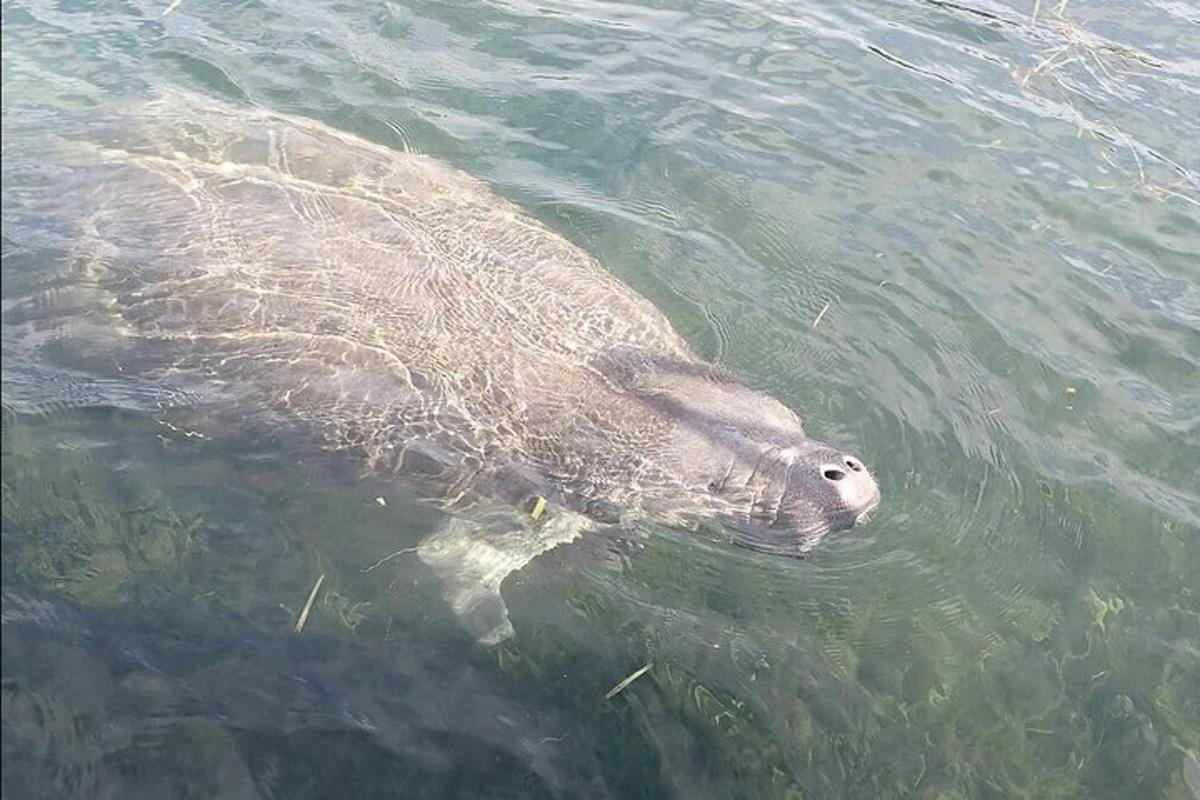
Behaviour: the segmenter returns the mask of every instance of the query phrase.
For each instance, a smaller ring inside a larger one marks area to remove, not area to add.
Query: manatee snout
[[[861,461],[852,455],[843,452],[831,451],[833,455],[820,465],[820,477],[833,487],[841,504],[829,509],[830,530],[839,530],[851,527],[879,503],[880,493],[875,479]]]
[[[880,492],[875,479],[859,458],[832,447],[814,443],[812,447],[776,465],[775,469],[759,467],[769,475],[750,497],[748,513],[735,515],[730,526],[738,543],[749,548],[779,555],[804,556],[828,534],[853,527],[880,503]]]

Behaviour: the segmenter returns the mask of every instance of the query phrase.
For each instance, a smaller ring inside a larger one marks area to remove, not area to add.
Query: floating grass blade
[[[547,502],[546,498],[540,496],[537,497],[530,513],[533,520],[536,521],[544,514],[547,506]]]
[[[649,671],[653,667],[653,662],[647,662],[647,663],[626,677],[610,689],[605,696],[605,700],[609,700],[624,690],[635,681]]]
[[[815,329],[819,324],[825,315],[831,307],[831,302],[826,302],[822,309],[820,311],[815,319],[812,324],[812,328]]]
[[[296,634],[300,634],[304,627],[308,618],[317,595],[325,578],[324,572],[317,579],[297,620],[294,630]]]

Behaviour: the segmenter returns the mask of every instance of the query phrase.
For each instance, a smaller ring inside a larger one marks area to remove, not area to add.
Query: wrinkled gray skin
[[[827,533],[851,527],[880,501],[875,481],[858,458],[806,436],[796,415],[773,398],[740,385],[714,367],[695,361],[683,363],[649,357],[637,358],[611,372],[622,391],[637,399],[650,415],[661,419],[666,430],[661,451],[659,480],[644,492],[643,507],[660,515],[705,513],[728,525],[740,544],[768,552],[796,555],[807,551]],[[686,510],[676,502],[681,495],[693,498],[695,506]]]
[[[387,150],[313,122],[210,104],[193,96],[175,96],[104,118],[10,109],[3,120],[5,232],[40,228],[38,244],[72,252],[56,289],[58,321],[46,322],[38,296],[6,297],[6,342],[19,341],[27,359],[47,342],[60,349],[68,338],[89,364],[120,364],[122,374],[216,397],[249,426],[297,429],[330,450],[352,453],[373,473],[402,472],[426,480],[449,504],[477,494],[528,504],[535,496],[606,521],[646,516],[674,524],[719,519],[743,545],[774,553],[800,555],[831,531],[849,528],[879,501],[875,482],[858,459],[808,438],[794,412],[696,358],[663,315],[580,250],[461,172],[425,157]]]

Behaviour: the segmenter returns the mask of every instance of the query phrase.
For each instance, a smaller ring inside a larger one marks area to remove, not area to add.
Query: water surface
[[[477,175],[591,254],[663,310],[698,351],[799,410],[813,436],[845,444],[875,469],[885,500],[868,525],[829,540],[806,562],[771,559],[677,530],[638,530],[584,539],[541,557],[504,584],[516,636],[483,649],[458,627],[433,576],[407,550],[439,525],[438,513],[407,498],[403,486],[189,436],[158,415],[43,403],[35,414],[7,408],[3,423],[3,789],[6,797],[847,797],[1200,797],[1200,89],[1200,10],[1185,2],[1002,4],[995,2],[388,2],[16,2],[3,5],[3,102],[85,108],[180,88],[320,120],[387,146],[430,153]],[[41,292],[49,312],[61,301],[38,243],[38,220],[4,218],[4,295]],[[301,636],[291,629],[318,574],[327,576]],[[604,693],[646,662],[653,668],[610,701]]]

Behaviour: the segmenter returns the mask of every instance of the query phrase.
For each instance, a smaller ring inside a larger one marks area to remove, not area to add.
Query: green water
[[[429,152],[477,175],[580,246],[665,311],[695,348],[800,411],[812,435],[846,444],[874,467],[885,499],[867,525],[826,541],[807,562],[773,559],[666,529],[589,537],[541,556],[503,585],[516,636],[493,649],[479,646],[458,627],[433,576],[407,550],[438,526],[438,512],[408,500],[400,483],[361,480],[287,457],[189,437],[153,414],[59,407],[38,415],[5,412],[3,434],[3,797],[321,797],[1200,798],[1200,9],[1183,1],[1016,4],[989,2],[458,2],[17,2],[3,4],[3,103],[97,104],[177,87],[319,119],[387,146]],[[43,267],[23,243],[36,238],[37,219],[4,222],[4,291],[36,289]],[[326,576],[301,635],[291,629],[319,574]],[[654,666],[611,700],[605,692],[646,662]]]

